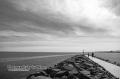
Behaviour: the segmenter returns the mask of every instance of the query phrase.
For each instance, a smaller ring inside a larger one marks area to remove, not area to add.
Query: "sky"
[[[63,52],[74,51],[80,51],[84,49],[84,50],[89,51],[110,50],[120,50],[120,0],[0,0],[0,51],[37,51],[41,52],[43,51],[48,52],[52,51],[56,52],[65,51]]]

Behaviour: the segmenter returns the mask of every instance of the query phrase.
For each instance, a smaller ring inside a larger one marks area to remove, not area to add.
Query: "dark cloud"
[[[8,30],[9,29],[17,31],[26,31],[41,32],[48,32],[48,33],[53,31],[57,31],[55,32],[60,31],[66,33],[70,31],[71,30],[72,32],[72,29],[69,24],[65,23],[60,20],[60,21],[58,20],[54,21],[56,20],[52,20],[52,18],[47,18],[50,16],[46,15],[43,15],[43,14],[39,16],[40,15],[35,14],[30,12],[17,10],[12,4],[12,3],[6,1],[8,0],[1,0],[0,3],[0,26],[1,30],[6,30],[6,29]],[[28,25],[25,23],[28,22],[32,24],[30,25],[28,23]],[[40,29],[42,28],[45,28],[45,30]],[[22,22],[26,24],[21,24]],[[30,27],[29,26],[32,26],[32,28]],[[37,26],[37,30],[36,28]]]
[[[83,25],[85,26],[80,25],[79,28],[80,30],[84,32],[89,34],[89,33],[93,34],[94,33],[106,33],[108,30],[104,28],[92,28],[88,26],[96,26],[94,25],[89,24],[87,25]]]
[[[12,30],[18,32],[31,32],[44,33],[56,35],[61,35],[61,36],[73,34],[74,36],[74,33],[75,35],[74,30],[77,26],[81,31],[82,32],[87,34],[92,33],[90,34],[99,33],[103,33],[107,32],[107,30],[103,28],[98,28],[94,27],[95,25],[84,24],[87,22],[81,22],[76,25],[76,24],[68,19],[64,16],[59,13],[57,14],[52,14],[45,12],[41,12],[41,11],[37,14],[28,10],[21,10],[15,7],[19,7],[13,3],[9,2],[11,1],[5,0],[0,0],[0,30]]]
[[[105,6],[112,12],[118,16],[120,15],[120,0],[105,0],[106,2],[105,1]]]

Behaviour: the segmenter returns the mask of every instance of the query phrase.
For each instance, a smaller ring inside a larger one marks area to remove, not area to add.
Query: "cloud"
[[[39,32],[50,33],[50,32],[55,34],[54,32],[58,32],[56,34],[59,33],[67,33],[71,31],[72,31],[72,27],[67,23],[60,19],[61,20],[54,18],[48,18],[50,15],[45,15],[40,13],[40,15],[34,14],[33,12],[25,11],[18,10],[14,7],[16,7],[15,5],[11,5],[10,2],[1,1],[2,3],[1,8],[2,6],[1,11],[1,13],[0,18],[1,16],[0,26],[1,30],[7,30],[5,29],[9,30],[9,29],[17,31],[26,31]],[[6,3],[8,6],[10,7],[6,7]],[[45,16],[49,16],[47,17]]]
[[[24,51],[27,51],[31,49],[31,51],[59,51],[75,51],[75,50],[79,51],[82,49],[92,49],[90,50],[97,49],[111,49],[119,49],[119,45],[120,29],[119,24],[120,26],[119,9],[119,2],[115,2],[118,0],[111,0],[107,2],[98,0],[0,0],[0,50]],[[114,3],[111,2],[113,1]]]
[[[15,32],[19,32],[19,33],[16,33],[16,35],[21,36],[18,34],[24,32],[41,34],[47,34],[52,36],[56,35],[57,36],[64,37],[71,36],[69,37],[80,36],[95,36],[93,35],[99,36],[103,35],[107,36],[120,36],[119,33],[118,29],[120,29],[118,26],[119,26],[119,19],[115,17],[114,19],[114,17],[115,15],[109,11],[106,7],[100,7],[102,3],[97,0],[92,0],[91,2],[87,0],[45,0],[39,1],[41,0],[1,0],[0,3],[0,30],[2,31],[7,30],[11,30]],[[95,3],[95,5],[92,5],[92,3]]]
[[[21,41],[32,41],[35,40],[33,41],[37,40],[36,41],[40,40],[38,41],[49,40],[54,40],[51,38],[57,38],[57,36],[52,34],[42,33],[28,32],[19,32],[11,30],[3,30],[5,31],[0,31],[0,39],[1,37],[0,42],[7,42],[14,41],[12,42],[18,41],[16,42]]]
[[[104,4],[105,6],[106,7],[113,13],[117,16],[119,16],[120,14],[120,10],[119,12],[120,8],[120,0],[104,0],[107,2]]]

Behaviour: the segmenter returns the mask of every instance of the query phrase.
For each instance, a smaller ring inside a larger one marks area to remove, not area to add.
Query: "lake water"
[[[52,53],[48,52],[50,53],[46,52],[45,53],[39,52],[26,52],[28,53],[22,52],[5,52],[3,53],[4,52],[0,53],[0,60],[1,62],[2,61],[1,63],[0,61],[0,75],[0,79],[26,79],[26,75],[27,77],[30,73],[34,73],[39,70],[24,71],[8,71],[7,65],[8,67],[9,65],[12,66],[36,66],[47,67],[55,65],[55,64],[60,62],[68,58],[74,56],[72,55],[67,55],[69,54],[73,54],[71,53]],[[6,62],[6,61],[4,62],[1,60],[4,59],[8,59],[13,58],[17,59],[18,57],[18,59],[22,57],[23,58],[27,58],[29,59],[21,60],[21,59],[17,61],[10,61]],[[54,55],[66,55],[64,56],[59,56],[49,57],[41,58],[41,56],[52,56]],[[40,59],[39,57],[40,55]]]

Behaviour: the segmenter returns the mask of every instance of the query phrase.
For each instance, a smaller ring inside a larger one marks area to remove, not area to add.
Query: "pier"
[[[97,63],[103,67],[108,71],[115,76],[120,79],[120,67],[116,65],[110,63],[99,59],[91,56],[88,57],[93,61]]]

